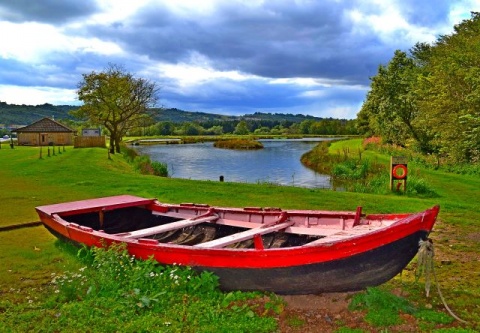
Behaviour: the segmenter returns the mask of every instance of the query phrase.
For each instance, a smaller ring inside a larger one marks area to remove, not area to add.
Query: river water
[[[315,188],[331,188],[329,176],[317,173],[303,166],[299,160],[302,155],[317,145],[319,141],[330,140],[329,138],[311,138],[313,139],[260,140],[265,148],[258,150],[237,150],[214,148],[212,142],[189,144],[176,144],[170,145],[160,144],[156,145],[134,146],[139,153],[149,155],[152,160],[168,164],[169,177],[199,180],[209,180],[218,181],[222,175],[225,182],[270,183],[281,185]]]

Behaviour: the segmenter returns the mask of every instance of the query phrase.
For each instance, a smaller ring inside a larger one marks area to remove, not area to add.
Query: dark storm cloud
[[[46,23],[62,23],[95,13],[98,9],[95,1],[91,0],[11,0],[0,0],[0,20],[8,20],[12,22],[25,22],[32,21]]]
[[[0,69],[0,84],[5,84],[25,87],[32,86],[46,86],[56,88],[65,88],[70,89],[75,88],[79,79],[78,75],[72,71],[66,70],[67,66],[60,66],[60,64],[51,67],[39,66],[33,64],[29,65],[11,59],[2,61],[2,65]]]
[[[395,47],[386,45],[373,32],[362,34],[354,33],[352,25],[347,16],[350,4],[340,2],[322,1],[299,3],[271,1],[259,6],[251,6],[230,2],[221,3],[210,15],[183,16],[173,13],[160,3],[141,10],[129,21],[107,27],[90,27],[90,33],[121,44],[126,50],[139,54],[148,54],[149,58],[160,61],[175,62],[185,61],[193,52],[206,56],[217,70],[235,70],[264,77],[278,78],[287,77],[312,77],[345,80],[354,84],[368,84],[368,78],[376,72],[379,64],[384,64],[392,57]],[[448,3],[433,5],[419,5],[415,7],[402,6],[415,20],[430,15],[445,22]],[[417,7],[421,7],[420,14],[416,14]],[[370,8],[374,13],[378,9]],[[416,8],[409,11],[405,8]]]

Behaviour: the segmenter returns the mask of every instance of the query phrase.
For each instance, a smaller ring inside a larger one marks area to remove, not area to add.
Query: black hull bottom
[[[194,267],[197,271],[206,270],[212,272],[219,276],[220,288],[225,291],[237,290],[248,291],[266,291],[288,295],[315,294],[329,292],[343,292],[363,290],[368,287],[377,286],[391,279],[403,270],[408,263],[412,260],[418,251],[419,241],[427,238],[427,232],[419,231],[414,234],[394,242],[364,253],[340,260],[336,260],[331,262],[292,267],[261,269]]]

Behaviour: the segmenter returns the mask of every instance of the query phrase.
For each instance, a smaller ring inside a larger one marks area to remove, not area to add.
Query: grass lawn
[[[352,210],[361,205],[366,213],[410,212],[423,210],[437,204],[441,205],[439,220],[432,235],[437,251],[437,273],[445,298],[459,316],[471,322],[480,322],[480,238],[479,225],[480,217],[480,178],[471,176],[464,176],[423,169],[409,164],[410,172],[414,172],[427,180],[439,195],[435,198],[422,199],[393,194],[379,195],[277,186],[265,184],[251,184],[205,181],[196,181],[140,175],[119,154],[113,155],[108,159],[106,149],[75,149],[68,147],[64,150],[48,157],[45,146],[40,160],[38,147],[17,147],[7,150],[4,145],[0,151],[0,227],[39,221],[34,208],[39,205],[111,195],[130,194],[154,198],[170,203],[191,202],[233,207],[256,206],[307,209]],[[34,296],[32,289],[48,283],[51,274],[80,267],[75,258],[58,248],[58,242],[42,227],[31,227],[0,232],[0,282],[2,298],[17,302],[25,301]],[[412,273],[407,272],[403,277],[396,278],[388,283],[393,288],[400,286],[408,289],[420,298],[422,293],[413,281]],[[331,150],[358,149],[359,140],[348,140],[333,144]],[[387,163],[390,158],[365,152],[363,156]],[[441,301],[432,290],[433,297],[426,301],[441,309]]]

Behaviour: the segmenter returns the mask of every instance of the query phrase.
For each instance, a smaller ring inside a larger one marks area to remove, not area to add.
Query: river
[[[207,180],[218,181],[222,175],[225,182],[269,183],[281,185],[315,188],[331,188],[329,176],[317,173],[303,166],[300,161],[300,157],[315,146],[321,141],[330,140],[329,138],[313,138],[309,139],[287,139],[259,140],[265,146],[261,150],[237,150],[214,148],[212,142],[190,144],[156,145],[134,146],[139,153],[149,155],[152,160],[168,164],[169,177],[199,180]]]

